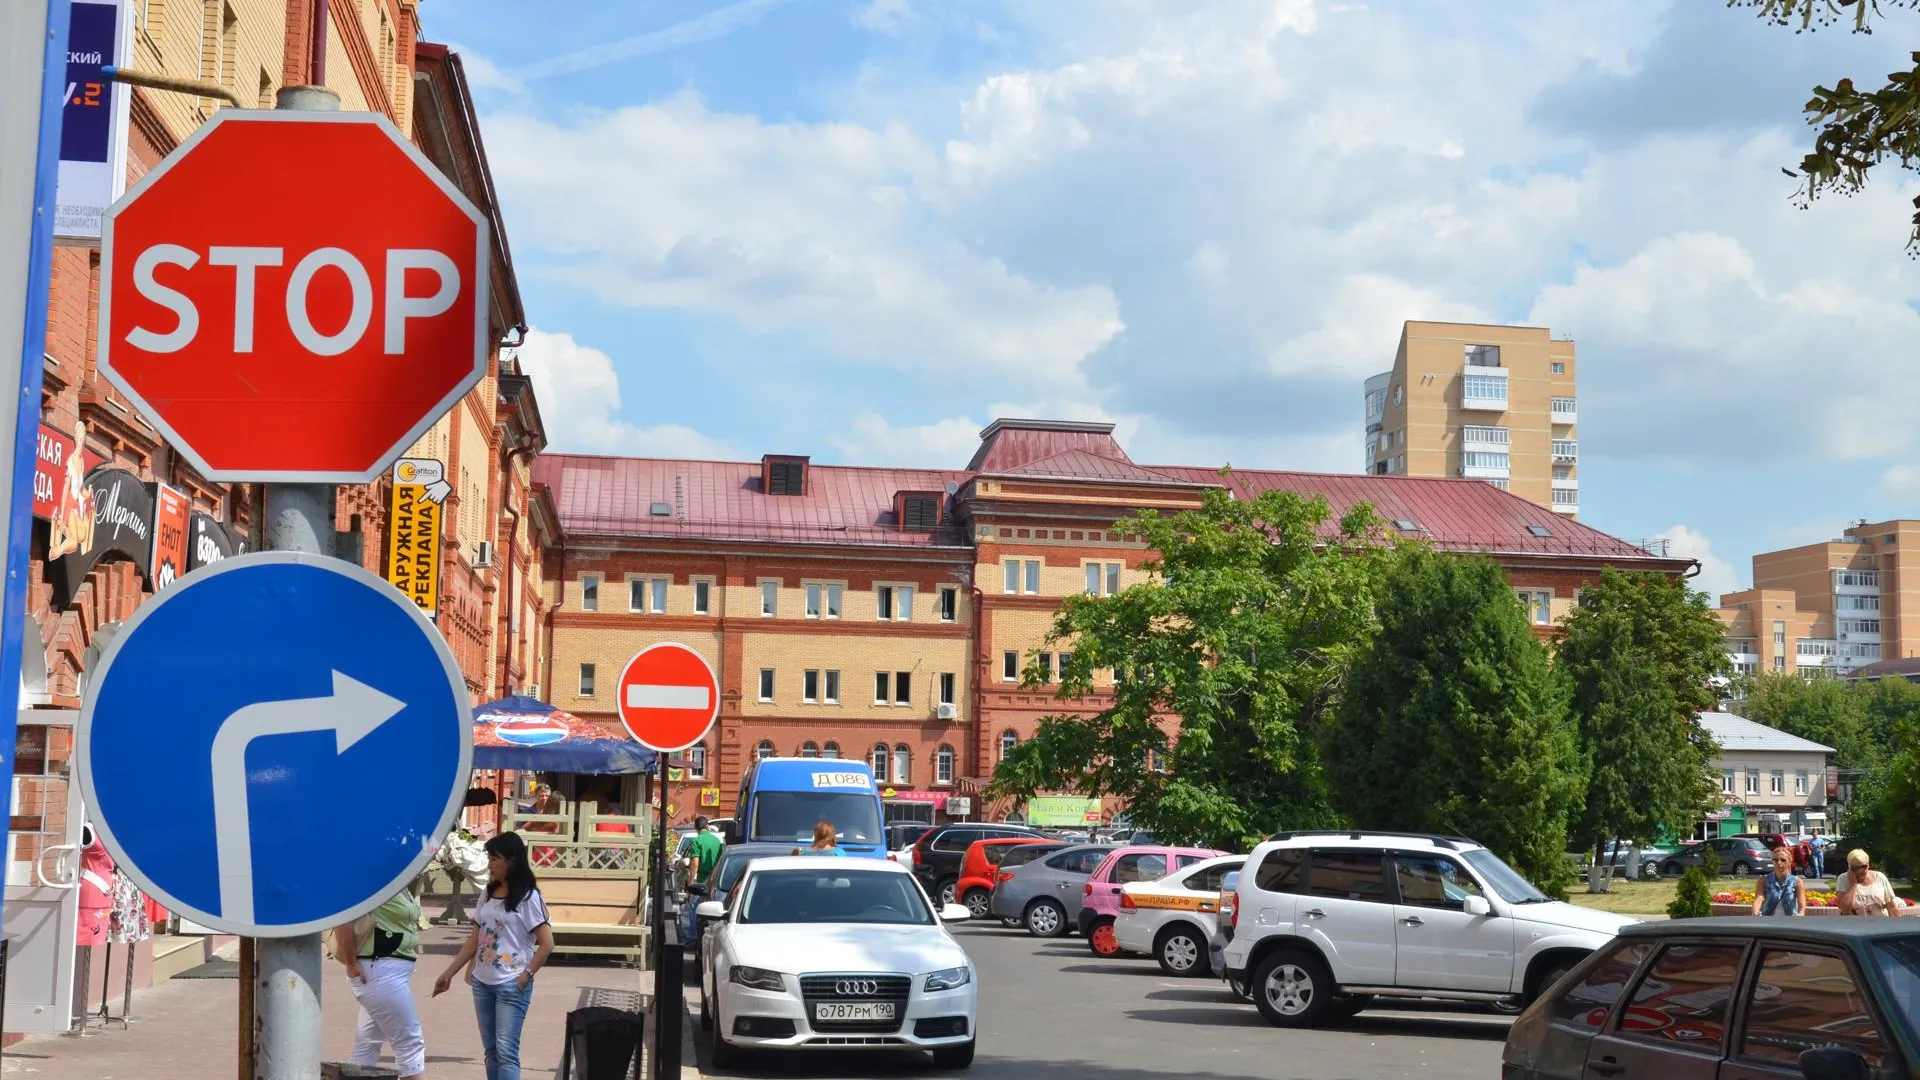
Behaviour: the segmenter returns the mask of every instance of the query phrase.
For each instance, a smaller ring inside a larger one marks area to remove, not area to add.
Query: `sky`
[[[962,467],[996,416],[1108,420],[1135,461],[1352,472],[1362,463],[1362,380],[1389,367],[1405,319],[1541,324],[1578,342],[1582,520],[1629,540],[1662,536],[1704,565],[1698,584],[1714,592],[1748,585],[1753,553],[1834,537],[1852,520],[1915,516],[1920,493],[1920,267],[1904,250],[1918,184],[1889,172],[1856,196],[1800,204],[1790,175],[1812,139],[1800,111],[1813,86],[1906,68],[1920,14],[1891,10],[1877,34],[1795,33],[1713,0],[1537,0],[1521,5],[1452,0],[782,0],[437,0],[421,7],[425,38],[454,45],[466,63],[532,328],[523,349],[555,450],[740,459],[797,452],[828,463]]]

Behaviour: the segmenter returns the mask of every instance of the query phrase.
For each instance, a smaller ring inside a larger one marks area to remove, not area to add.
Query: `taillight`
[[[915,867],[921,867],[925,866],[927,861],[925,853],[926,843],[924,838],[916,843],[913,849],[913,859]]]
[[[1093,885],[1089,882],[1083,885],[1083,896],[1091,896],[1093,889]]]
[[[1241,904],[1238,894],[1236,892],[1231,894],[1233,897],[1230,921],[1230,926],[1236,930]]]
[[[1136,905],[1131,894],[1122,892],[1119,904],[1120,909],[1126,911],[1132,911],[1136,910]]]
[[[1001,870],[996,877],[996,884],[1003,883],[1012,879],[1015,874],[1011,871]]]

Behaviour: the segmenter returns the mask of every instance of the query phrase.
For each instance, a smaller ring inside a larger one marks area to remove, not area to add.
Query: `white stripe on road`
[[[710,689],[704,686],[660,685],[632,685],[625,689],[625,706],[630,708],[687,709],[705,709],[711,707]]]

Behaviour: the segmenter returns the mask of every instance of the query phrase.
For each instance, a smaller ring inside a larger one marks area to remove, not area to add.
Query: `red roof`
[[[1061,455],[1075,455],[1076,462],[1094,459],[1131,466],[1131,460],[1112,434],[1114,424],[1097,423],[1003,419],[995,421],[981,432],[982,445],[967,466],[968,472],[994,474],[1017,474],[1027,467]]]

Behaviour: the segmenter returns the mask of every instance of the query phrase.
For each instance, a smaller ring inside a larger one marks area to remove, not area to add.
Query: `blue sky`
[[[1309,0],[584,0],[561,9],[514,0],[444,0],[422,7],[427,39],[455,44],[467,62],[534,332],[525,351],[557,449],[678,456],[809,453],[826,462],[959,466],[996,415],[1110,419],[1137,461],[1347,470],[1360,462],[1361,379],[1388,366],[1405,318],[1545,324],[1579,342],[1583,520],[1630,539],[1663,535],[1705,562],[1711,590],[1746,584],[1751,553],[1831,536],[1852,519],[1915,515],[1920,269],[1902,250],[1916,186],[1889,174],[1859,196],[1798,207],[1789,176],[1809,137],[1797,111],[1815,83],[1900,69],[1920,16],[1894,10],[1879,34],[1793,34],[1711,0],[1589,0],[1480,7],[1450,0],[1338,3]]]

